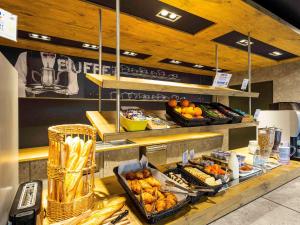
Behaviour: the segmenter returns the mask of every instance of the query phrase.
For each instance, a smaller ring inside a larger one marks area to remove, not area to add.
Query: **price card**
[[[190,160],[193,160],[195,155],[195,152],[193,148],[191,151],[190,149],[190,155],[189,153],[190,156]]]
[[[256,109],[256,110],[253,117],[254,117],[255,120],[257,120],[259,116],[261,110],[260,109]]]
[[[0,8],[0,37],[2,37],[10,40],[17,41],[17,16],[5,10]]]
[[[232,74],[226,73],[218,73],[220,72],[216,73],[216,75],[214,79],[213,86],[216,87],[227,87],[230,81]]]
[[[183,164],[187,164],[188,162],[188,150],[187,150],[183,153],[182,158],[182,162]]]
[[[249,82],[249,79],[243,79],[242,86],[241,85],[241,90],[246,90]]]

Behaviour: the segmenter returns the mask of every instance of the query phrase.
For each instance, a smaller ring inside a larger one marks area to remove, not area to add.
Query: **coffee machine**
[[[276,127],[282,130],[281,142],[285,143],[289,143],[291,147],[291,154],[294,153],[291,157],[292,160],[296,160],[300,161],[300,103],[288,102],[280,102],[278,103],[274,103],[270,105],[270,110],[261,110],[257,118],[259,122],[258,128],[269,127]]]

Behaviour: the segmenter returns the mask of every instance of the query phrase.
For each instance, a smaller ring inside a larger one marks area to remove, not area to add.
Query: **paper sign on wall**
[[[241,85],[241,90],[246,90],[249,82],[249,79],[243,79],[242,86]]]
[[[232,74],[226,73],[220,73],[218,72],[215,77],[214,79],[213,86],[216,87],[227,87],[230,81]]]
[[[11,13],[0,8],[0,37],[2,37],[10,40],[17,41],[17,16]]]

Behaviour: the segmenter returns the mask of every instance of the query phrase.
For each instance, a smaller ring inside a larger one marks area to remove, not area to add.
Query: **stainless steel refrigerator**
[[[18,186],[18,74],[14,67],[10,63],[0,51],[0,225],[7,224],[8,214]]]

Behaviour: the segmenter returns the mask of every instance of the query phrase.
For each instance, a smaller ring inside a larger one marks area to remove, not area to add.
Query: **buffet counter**
[[[221,192],[216,196],[207,198],[204,202],[200,202],[183,208],[180,212],[161,221],[157,224],[207,224],[244,205],[290,181],[300,176],[300,162],[291,161],[289,165],[284,166],[280,166],[264,174],[252,178],[230,188],[225,191]],[[123,189],[118,182],[116,176],[100,179],[96,179],[95,186],[95,191],[103,196],[121,195],[127,198],[126,204],[129,209],[130,213],[129,213],[135,222],[132,224],[145,224],[144,220],[139,215],[133,204],[128,198]],[[246,161],[250,162],[251,155],[248,154],[247,148],[242,148],[234,151],[246,155],[248,155]],[[158,167],[158,168],[163,171],[175,165],[166,165]],[[44,206],[47,201],[43,201]],[[44,224],[48,224],[46,219]]]

